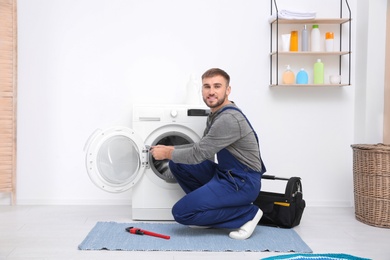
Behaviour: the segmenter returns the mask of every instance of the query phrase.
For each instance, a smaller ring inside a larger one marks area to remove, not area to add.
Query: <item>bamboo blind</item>
[[[11,193],[11,203],[14,204],[16,200],[15,182],[16,168],[16,70],[17,54],[16,27],[16,0],[0,0],[0,192],[4,192]]]

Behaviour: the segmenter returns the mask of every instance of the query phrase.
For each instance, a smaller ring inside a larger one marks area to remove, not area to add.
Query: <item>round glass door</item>
[[[86,165],[89,176],[95,185],[104,190],[111,192],[122,192],[127,190],[134,186],[142,174],[145,169],[145,159],[143,142],[131,129],[115,127],[104,131],[99,131],[92,136],[88,145],[88,150],[86,156]]]

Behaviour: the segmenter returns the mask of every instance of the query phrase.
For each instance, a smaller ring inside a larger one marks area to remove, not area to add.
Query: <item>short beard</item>
[[[223,100],[218,100],[216,104],[212,105],[209,105],[207,102],[207,98],[203,98],[204,103],[210,108],[216,108],[220,106],[226,101],[227,97],[226,94]]]

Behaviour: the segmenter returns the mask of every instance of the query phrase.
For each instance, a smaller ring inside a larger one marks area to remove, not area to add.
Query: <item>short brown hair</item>
[[[212,68],[208,70],[202,75],[202,81],[205,78],[209,78],[211,77],[218,76],[218,75],[223,77],[227,81],[227,85],[229,85],[230,81],[230,77],[224,70],[217,68]]]

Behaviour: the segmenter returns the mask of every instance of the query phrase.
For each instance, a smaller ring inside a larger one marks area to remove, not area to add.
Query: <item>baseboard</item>
[[[94,200],[88,199],[50,199],[52,200],[44,199],[17,199],[16,205],[131,205],[131,199],[109,199],[105,200],[99,199]],[[354,201],[317,201],[313,200],[313,201],[305,199],[306,203],[306,206],[311,207],[354,207]],[[10,201],[9,198],[0,198],[0,205],[10,205]]]
[[[98,199],[97,200],[69,199],[70,200],[64,199],[51,200],[41,199],[21,199],[16,201],[16,205],[128,205],[126,206],[131,205],[131,200],[127,199],[116,199],[114,200],[110,199],[106,200]]]
[[[306,206],[313,207],[324,207],[328,208],[335,207],[342,207],[340,208],[349,207],[354,207],[354,202],[352,201],[314,201],[306,200],[305,198],[306,204]]]

